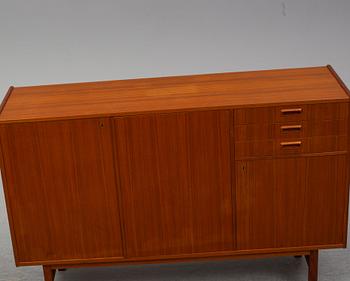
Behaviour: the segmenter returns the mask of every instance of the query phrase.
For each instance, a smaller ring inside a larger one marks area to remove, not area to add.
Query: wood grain
[[[278,255],[289,255],[293,256],[299,253],[303,253],[318,249],[337,249],[344,248],[344,244],[329,244],[327,245],[321,245],[297,247],[275,248],[254,249],[211,252],[200,253],[182,254],[159,256],[136,257],[120,259],[121,258],[103,258],[81,259],[65,260],[47,261],[25,262],[19,263],[19,266],[48,265],[54,268],[61,268],[78,267],[91,266],[89,267],[104,265],[131,264],[154,263],[169,263],[179,261],[190,261],[223,259],[233,257],[239,259],[240,257],[244,258],[265,255],[269,256]]]
[[[320,136],[343,136],[347,135],[348,127],[348,122],[346,118],[341,120],[323,120],[306,122],[308,121],[300,121],[280,123],[268,123],[235,125],[235,142],[248,141],[257,141],[271,139],[290,139]],[[298,126],[300,127],[288,129],[283,128],[297,126]]]
[[[237,249],[245,249],[302,246],[310,246],[332,244],[346,244],[346,225],[344,225],[344,216],[347,209],[347,199],[348,188],[346,184],[347,178],[347,155],[335,155],[333,156],[309,157],[301,157],[244,161],[236,161],[237,215]]]
[[[275,228],[276,223],[274,198],[275,190],[273,167],[273,160],[258,160],[254,161],[236,161],[236,200],[237,208],[236,212],[237,228],[237,250],[250,249],[273,248],[276,246]]]
[[[317,281],[318,279],[318,255],[319,255],[317,250],[309,252],[311,253],[307,256],[308,268],[308,281]]]
[[[223,252],[216,252],[209,255],[197,254],[177,256],[169,256],[166,258],[162,257],[162,259],[149,258],[137,259],[127,259],[120,261],[112,262],[114,261],[108,261],[91,263],[65,264],[58,264],[50,265],[51,268],[76,268],[95,267],[99,266],[103,267],[110,266],[127,265],[150,264],[169,264],[183,262],[189,262],[225,260],[255,259],[266,258],[279,257],[283,256],[310,255],[310,252],[315,249],[303,249],[305,250],[294,249],[269,249],[269,251],[263,250],[250,251],[250,252],[245,251]]]
[[[235,126],[239,125],[252,124],[282,124],[294,122],[300,123],[302,121],[309,121],[313,123],[328,120],[347,120],[349,115],[349,103],[345,102],[339,103],[320,103],[314,104],[310,103],[305,105],[301,104],[296,104],[293,106],[288,105],[264,107],[260,107],[240,108],[235,110]],[[293,108],[299,108],[303,111],[286,114],[281,114],[281,110],[286,109],[291,109]]]
[[[256,158],[277,157],[292,155],[300,156],[311,155],[318,153],[338,153],[336,152],[346,153],[348,138],[347,136],[336,136],[332,135],[330,136],[321,136],[306,138],[294,138],[274,139],[260,140],[256,141],[236,142],[235,145],[236,160],[240,160]],[[300,142],[300,145],[282,146],[281,143],[287,143],[289,142]]]
[[[343,151],[347,151],[348,147],[348,103],[334,103],[332,104],[319,104],[297,105],[293,107],[285,106],[270,107],[268,111],[266,108],[252,108],[235,110],[235,148],[236,160],[249,159],[253,157],[277,157],[283,155],[295,155]],[[300,142],[300,145],[281,145]]]
[[[11,209],[13,227],[17,250],[17,262],[28,262],[42,260],[52,261],[56,260],[107,257],[122,257],[119,215],[117,196],[115,186],[110,127],[110,121],[106,119],[86,120],[15,124],[2,125],[0,129],[3,156],[4,160],[6,182],[7,202]]]
[[[118,162],[125,217],[125,222],[127,253],[127,257],[167,255],[183,253],[191,253],[221,251],[233,249],[233,227],[230,152],[230,128],[232,128],[232,120],[230,111],[212,111],[205,112],[151,115],[115,118],[115,127],[117,139]]]
[[[274,154],[274,140],[270,139],[265,140],[249,141],[235,142],[235,159],[238,160],[248,159],[254,157],[261,158],[268,157],[272,157]]]
[[[45,281],[54,281],[56,272],[56,270],[51,268],[52,267],[47,266],[43,266],[44,280]]]
[[[275,244],[276,247],[287,247],[304,246],[305,244],[303,238],[303,215],[305,211],[305,208],[308,208],[305,198],[305,178],[308,177],[306,168],[307,158],[303,157],[297,157],[295,158],[285,158],[273,160],[273,168],[272,172],[275,179],[274,184],[274,194],[265,195],[271,199],[270,204],[274,205],[275,211],[274,216],[276,225],[275,226],[275,235],[276,239]]]
[[[304,228],[303,232],[304,240],[304,245],[336,243],[345,243],[347,225],[344,224],[344,216],[347,210],[347,199],[348,190],[346,173],[348,168],[347,155],[341,155],[339,156],[334,156],[309,158],[307,164],[307,173],[305,195],[306,205],[303,210],[304,214]]]
[[[132,114],[144,112],[189,110],[215,108],[231,108],[261,105],[316,102],[325,103],[336,101],[348,101],[349,98],[327,67],[308,68],[215,74],[175,77],[87,83],[29,87],[16,87],[9,98],[3,111],[0,115],[0,122],[8,122],[101,116]]]

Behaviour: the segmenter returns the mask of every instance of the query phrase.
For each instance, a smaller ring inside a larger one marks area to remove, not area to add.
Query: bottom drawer
[[[253,157],[260,157],[284,155],[288,155],[312,153],[317,153],[337,151],[347,151],[347,136],[317,136],[317,137],[289,139],[273,139],[257,141],[239,142],[235,143],[235,159],[241,159]]]

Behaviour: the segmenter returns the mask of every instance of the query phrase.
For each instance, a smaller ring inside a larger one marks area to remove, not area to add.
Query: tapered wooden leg
[[[317,281],[318,279],[318,250],[314,250],[316,251],[311,251],[309,256],[306,257],[308,264],[309,269],[308,272],[308,281]]]
[[[51,268],[52,267],[47,266],[43,266],[44,278],[45,281],[54,281],[56,270]]]

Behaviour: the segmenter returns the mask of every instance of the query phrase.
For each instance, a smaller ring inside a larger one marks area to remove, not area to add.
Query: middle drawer
[[[320,136],[341,135],[347,135],[347,124],[346,120],[322,120],[317,122],[308,121],[302,121],[278,123],[273,124],[269,123],[259,124],[256,123],[252,124],[244,124],[235,126],[235,141],[241,142],[244,141],[255,141],[271,139],[286,139],[303,138]]]

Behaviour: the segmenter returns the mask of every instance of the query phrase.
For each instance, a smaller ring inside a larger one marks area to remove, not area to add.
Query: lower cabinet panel
[[[106,258],[123,256],[122,247],[117,193],[113,163],[113,148],[111,140],[110,119],[85,119],[79,120],[59,121],[1,125],[1,139],[3,158],[5,168],[2,172],[6,179],[6,198],[12,217],[13,238],[17,263],[36,263],[62,260]]]
[[[232,119],[230,111],[212,111],[208,112],[196,112],[144,115],[115,118],[115,131],[121,192],[122,196],[126,248],[128,257],[154,256],[232,250],[234,246],[234,239],[232,205],[230,141],[230,131]]]
[[[346,243],[346,233],[347,220],[346,222],[348,195],[347,177],[348,169],[348,158],[344,155],[340,156],[334,156],[315,158],[310,158],[307,166],[308,176],[306,181],[308,187],[305,194],[307,206],[305,212],[304,241],[305,245],[336,243]]]
[[[237,246],[238,250],[249,249],[291,247],[296,247],[318,245],[345,244],[346,233],[345,235],[346,224],[345,220],[347,207],[347,155],[335,155],[333,156],[311,157],[296,157],[264,160],[236,161],[237,232]]]
[[[254,161],[236,161],[236,201],[237,249],[271,248],[275,246],[275,207],[273,203],[275,194],[275,185],[273,182],[273,160],[258,160]]]

